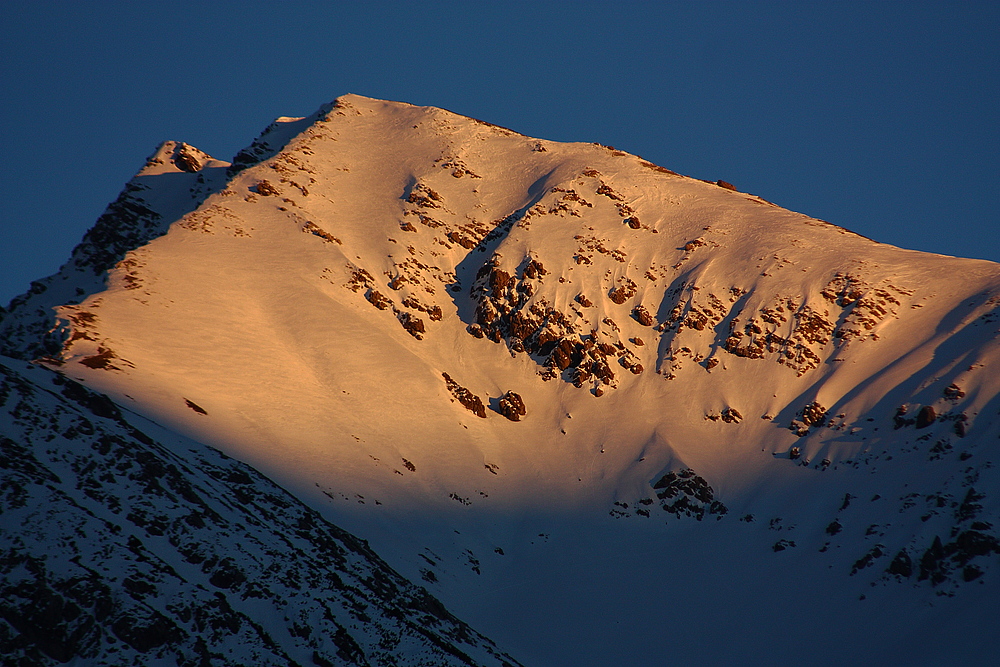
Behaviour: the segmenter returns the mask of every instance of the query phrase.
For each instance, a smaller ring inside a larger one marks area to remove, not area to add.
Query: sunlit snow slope
[[[43,287],[15,302],[3,323],[7,354],[38,358],[137,413],[252,464],[338,523],[365,537],[395,568],[423,582],[460,615],[529,664],[649,664],[650,655],[703,656],[718,662],[858,663],[904,654],[917,663],[984,655],[1000,630],[997,450],[1000,373],[996,373],[1000,266],[890,247],[719,184],[684,177],[608,146],[542,141],[445,111],[348,95],[306,119],[280,119],[227,167],[179,192],[172,172],[146,176],[149,188],[183,202],[154,239],[139,239],[113,264],[104,290],[83,289],[80,303],[52,298]]]

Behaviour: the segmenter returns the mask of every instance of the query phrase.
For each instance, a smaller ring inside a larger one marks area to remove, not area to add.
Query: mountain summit
[[[997,447],[1000,374],[996,374],[1000,265],[890,247],[739,191],[729,183],[694,180],[605,145],[543,141],[447,111],[347,95],[306,118],[281,118],[227,164],[183,144],[165,143],[98,222],[64,268],[12,302],[0,326],[4,355],[34,360],[105,395],[141,419],[249,463],[330,520],[365,538],[392,567],[425,585],[451,609],[527,664],[647,664],[652,654],[725,663],[873,664],[887,655],[922,664],[970,660],[983,654],[1000,626]]]

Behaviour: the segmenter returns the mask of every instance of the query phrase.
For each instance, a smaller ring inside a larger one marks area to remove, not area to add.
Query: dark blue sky
[[[227,160],[278,115],[304,115],[345,92],[446,108],[546,139],[608,143],[690,176],[731,181],[740,189],[885,242],[921,250],[1000,260],[1000,168],[1000,2],[882,2],[561,2],[449,3],[377,2],[9,2],[0,7],[0,123],[0,179],[4,193],[0,224],[0,304],[27,288],[29,281],[54,272],[87,229],[162,139],[182,140]]]

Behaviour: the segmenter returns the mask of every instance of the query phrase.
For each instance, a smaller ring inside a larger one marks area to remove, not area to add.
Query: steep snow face
[[[119,263],[128,252],[165,233],[174,220],[197,207],[208,194],[223,184],[229,163],[217,160],[202,151],[185,143],[165,141],[147,159],[144,166],[127,184],[73,251],[69,260],[56,274],[32,283],[30,291],[12,300],[0,322],[0,353],[26,359],[59,354],[63,337],[54,331],[56,323],[53,307],[78,303],[92,294],[104,289],[107,272]]]
[[[67,328],[56,364],[65,373],[166,426],[254,464],[330,517],[363,534],[406,574],[418,577],[480,627],[546,664],[611,664],[623,645],[655,651],[662,635],[640,624],[628,633],[615,625],[621,614],[658,611],[694,655],[709,638],[698,613],[658,609],[662,596],[679,589],[731,610],[727,632],[754,616],[753,633],[793,609],[828,625],[859,617],[890,633],[892,642],[871,631],[855,647],[897,645],[932,654],[919,629],[946,613],[939,608],[886,621],[884,609],[941,604],[941,591],[968,598],[996,588],[998,491],[993,466],[998,432],[997,315],[1000,273],[996,264],[900,250],[723,186],[690,179],[604,145],[545,142],[438,109],[346,96],[306,119],[281,119],[235,159],[223,186],[171,222],[167,233],[129,251],[110,273],[106,290],[58,310]],[[762,655],[793,660],[809,648],[802,641],[754,647]],[[770,599],[759,581],[813,581]],[[615,593],[622,581],[648,586],[649,595]],[[656,566],[621,553],[664,554]],[[715,647],[718,659],[733,659],[739,647]],[[830,652],[830,661],[858,657],[843,647]],[[569,641],[584,626],[595,645]],[[597,607],[567,593],[590,590]],[[872,586],[887,592],[865,608]],[[686,562],[683,572],[659,563]]]
[[[445,610],[441,603],[391,570],[362,541],[332,525],[248,467],[202,446],[168,434],[166,447],[130,424],[112,402],[65,378],[37,369],[15,370],[24,363],[4,358],[0,366],[0,514],[3,518],[4,547],[0,563],[0,645],[6,664],[73,664],[284,665],[294,664],[465,665],[513,665],[514,661]]]

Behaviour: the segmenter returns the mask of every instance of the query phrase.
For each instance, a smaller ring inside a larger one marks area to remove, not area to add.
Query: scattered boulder
[[[536,279],[544,276],[547,272],[543,265],[535,259],[533,257],[524,268],[524,277],[532,279]]]
[[[786,550],[788,548],[792,548],[796,547],[796,543],[793,541],[785,539],[780,539],[774,544],[772,548],[775,553]]]
[[[255,189],[256,193],[265,196],[275,196],[280,195],[280,191],[267,180],[262,180],[257,183]]]
[[[644,326],[650,327],[654,325],[655,321],[652,315],[646,310],[644,306],[640,304],[633,309],[632,315],[634,319]]]
[[[906,417],[908,413],[908,406],[904,404],[899,406],[893,418],[894,425],[894,429],[899,429],[911,425],[915,423],[915,419]]]
[[[943,396],[949,400],[956,401],[963,398],[966,394],[957,384],[953,383],[943,390]]]
[[[522,399],[519,394],[512,391],[507,391],[500,399],[498,403],[498,412],[511,421],[520,421],[521,417],[526,415],[526,410]]]
[[[623,304],[628,298],[625,291],[623,287],[617,287],[610,291],[609,296],[613,302],[619,305]]]
[[[937,417],[936,412],[932,406],[923,406],[918,413],[916,420],[916,428],[919,429],[926,428],[936,421]]]
[[[727,423],[739,423],[744,418],[739,411],[732,407],[728,407],[722,410],[721,415],[722,420]]]

